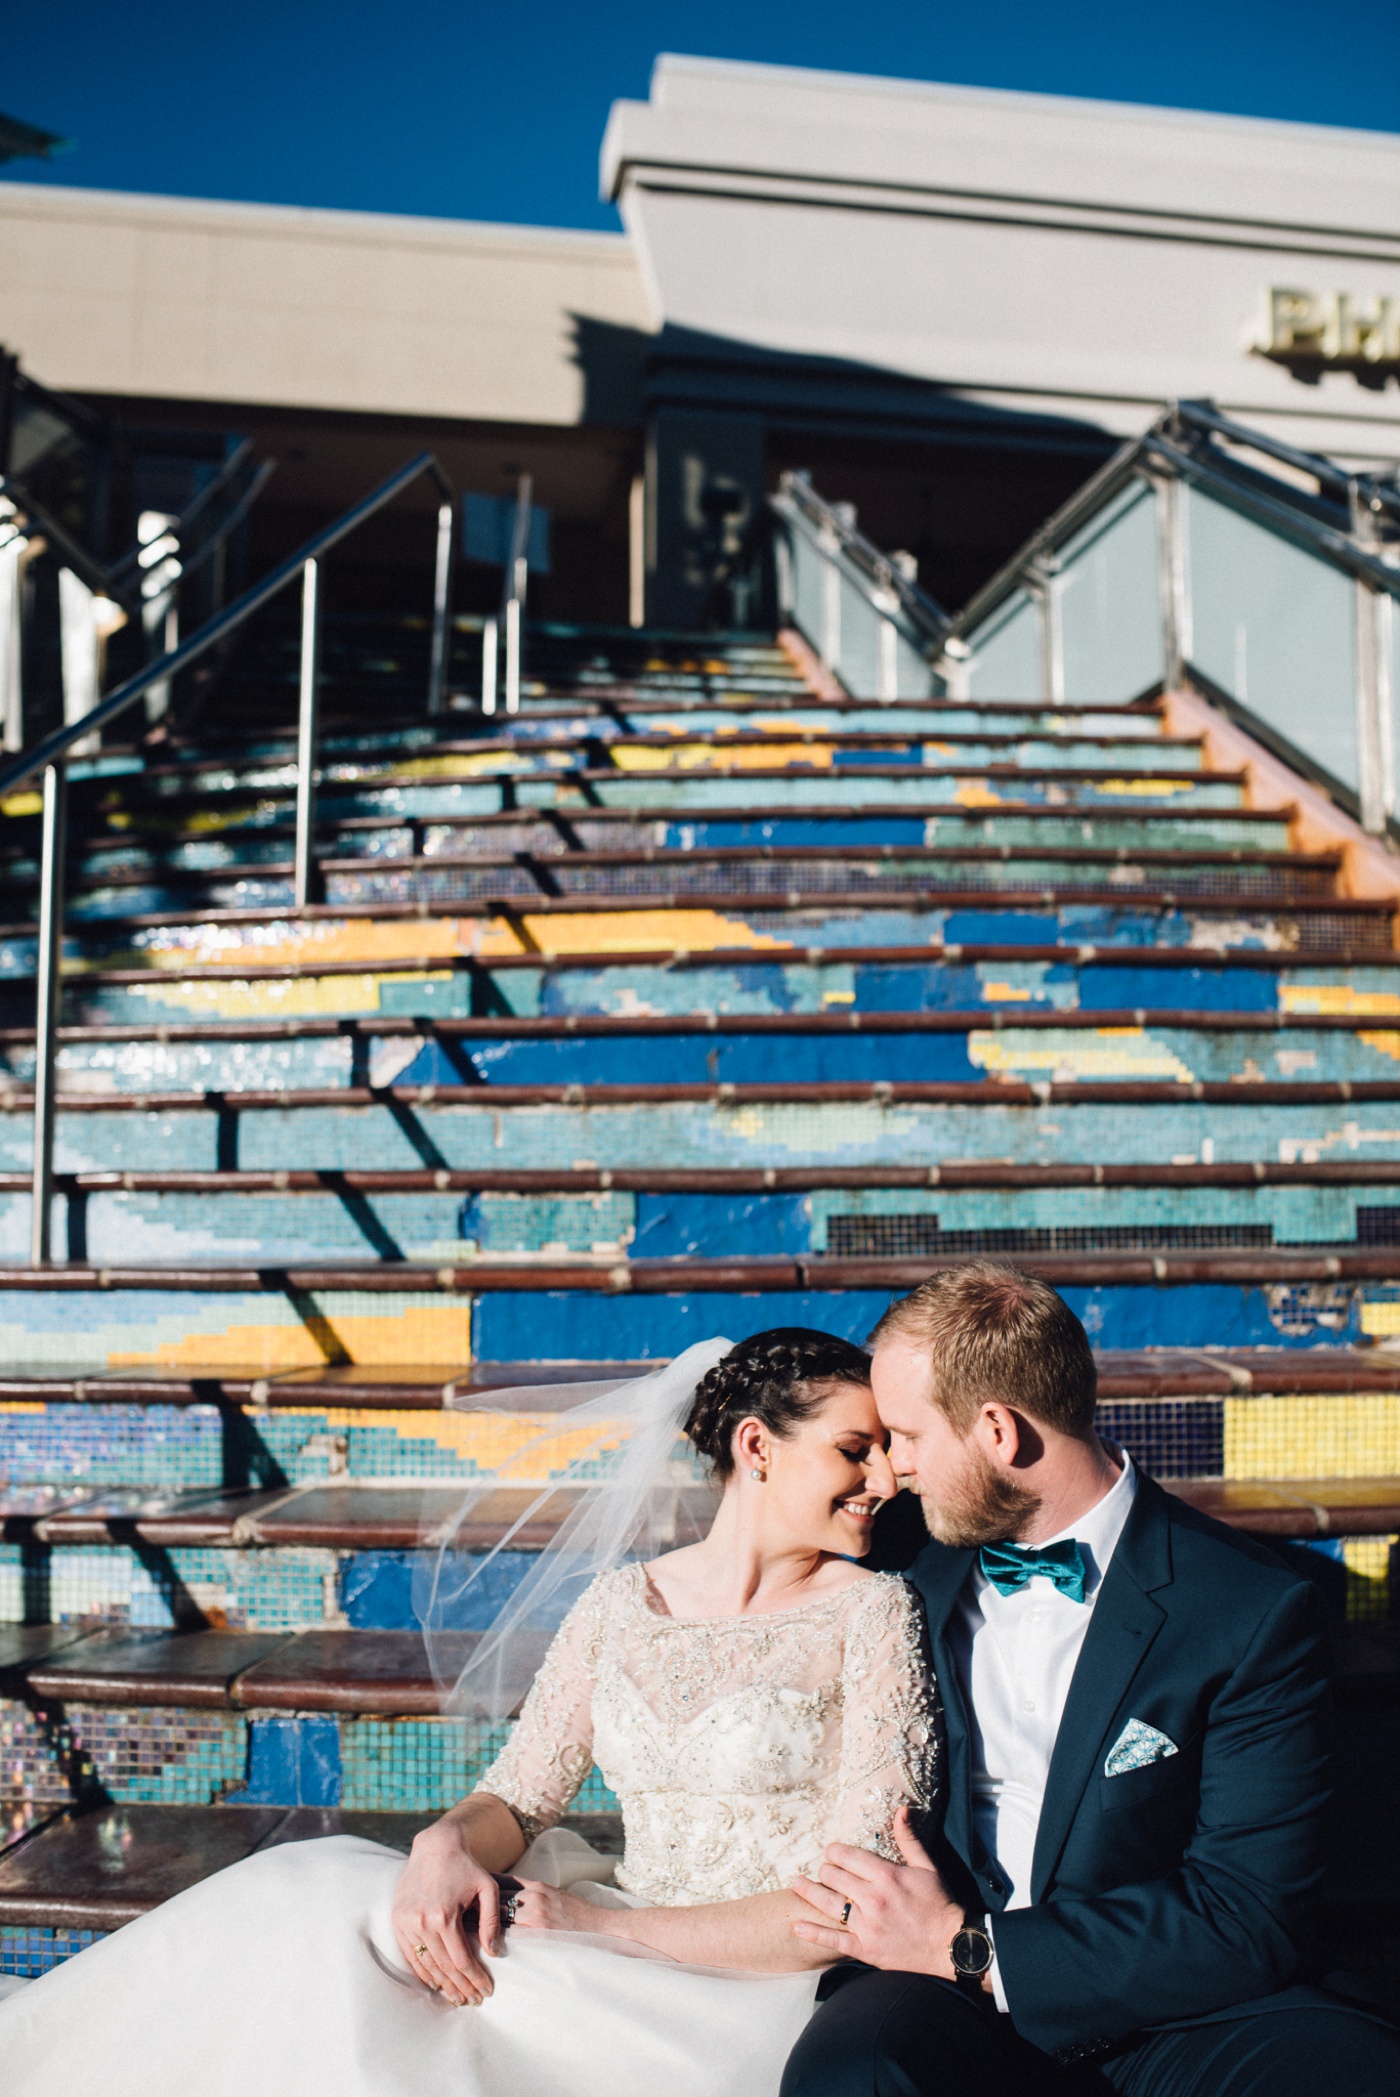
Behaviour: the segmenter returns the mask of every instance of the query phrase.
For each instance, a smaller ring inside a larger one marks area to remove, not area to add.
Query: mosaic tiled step
[[[1003,958],[1021,965],[1126,961],[1127,951],[1184,956],[1219,965],[1226,953],[1257,951],[1275,966],[1304,954],[1318,967],[1375,960],[1393,951],[1393,909],[1385,903],[1307,897],[1270,909],[1252,897],[1067,895],[1052,889],[1027,898],[1018,922],[1002,923],[977,895],[929,888],[885,884],[882,875],[864,888],[774,886],[745,891],[638,884],[597,893],[554,893],[499,882],[477,894],[382,900],[339,899],[288,924],[268,923],[275,900],[208,909],[188,931],[189,910],[108,911],[75,920],[64,943],[67,972],[93,983],[245,979],[433,972],[547,957],[599,965],[697,954],[778,966],[795,951],[807,962],[909,949],[901,958],[970,968]],[[0,977],[15,983],[32,973],[33,926],[21,923],[0,928]]]
[[[538,1488],[492,1486],[487,1478],[464,1518],[464,1496],[472,1480],[449,1484],[334,1484],[234,1493],[193,1489],[176,1493],[137,1487],[86,1491],[60,1487],[0,1488],[0,1534],[5,1542],[69,1545],[140,1543],[164,1550],[194,1546],[303,1548],[328,1550],[403,1551],[434,1547],[450,1534],[463,1551],[491,1550],[509,1539],[511,1549],[534,1552],[550,1541],[576,1502],[576,1490],[561,1488],[537,1509]],[[696,1508],[708,1511],[710,1500],[706,1488],[695,1488]]]
[[[34,1698],[91,1704],[199,1706],[258,1711],[327,1711],[398,1716],[433,1715],[442,1709],[442,1693],[419,1632],[333,1629],[303,1632],[289,1637],[212,1630],[97,1633],[70,1644],[24,1670],[22,1676]],[[455,1679],[476,1641],[468,1634],[444,1634],[437,1656],[445,1675]]]
[[[1354,1479],[1265,1481],[1257,1480],[1181,1479],[1166,1481],[1169,1490],[1205,1514],[1251,1534],[1292,1539],[1312,1539],[1333,1536],[1385,1536],[1400,1530],[1400,1477]]]
[[[578,1387],[642,1375],[658,1364],[652,1359],[585,1361],[478,1361],[462,1368],[440,1363],[383,1367],[348,1364],[268,1373],[259,1365],[211,1367],[208,1374],[185,1374],[177,1369],[113,1369],[96,1363],[77,1374],[0,1365],[0,1399],[70,1400],[79,1404],[250,1405],[255,1409],[314,1408],[499,1413],[509,1393],[508,1410],[567,1411],[580,1401]],[[1102,1349],[1095,1354],[1100,1401],[1205,1397],[1400,1393],[1400,1352],[1342,1345],[1306,1351],[1262,1347]],[[52,1487],[52,1506],[61,1502],[64,1488]]]
[[[974,1106],[1094,1103],[1288,1105],[1392,1100],[1400,1083],[1400,1029],[1389,1015],[1165,1013],[1043,1015],[856,1013],[849,1008],[823,1013],[618,1016],[590,1013],[484,1020],[444,1018],[107,1024],[63,1029],[58,1056],[63,1114],[210,1111],[230,1117],[293,1106],[420,1109],[466,1104],[490,1084],[490,1105],[620,1105],[635,1101],[934,1101]],[[0,1031],[0,1111],[22,1119],[32,1106],[32,1029]],[[770,1074],[776,1052],[788,1074],[787,1086],[750,1092],[745,1081]],[[69,1158],[68,1169],[100,1169],[96,1157]],[[181,1163],[203,1167],[205,1157],[180,1150]],[[127,1160],[133,1169],[147,1169],[140,1147]],[[234,1136],[231,1126],[217,1153],[223,1159]]]
[[[1271,942],[1284,947],[1366,937],[1367,920],[1388,915],[1386,905],[1338,900],[1316,870],[1266,863],[1137,861],[1131,885],[1121,879],[1127,861],[1104,851],[1091,860],[1050,859],[1023,848],[1019,870],[996,847],[970,848],[964,858],[938,846],[872,854],[859,846],[675,849],[632,853],[486,854],[450,843],[425,854],[371,852],[371,838],[351,857],[330,850],[316,855],[329,911],[381,905],[390,920],[414,903],[443,916],[456,906],[569,898],[596,909],[628,902],[734,911],[850,907],[857,902],[879,908],[930,896],[943,911],[984,907],[990,887],[1002,906],[1038,912],[1061,902],[1098,909],[1110,920],[1174,912],[1185,896],[1197,917],[1224,917],[1231,905],[1273,897],[1289,900]],[[251,913],[291,905],[292,861],[268,850],[264,839],[231,837],[214,850],[158,852],[131,849],[91,855],[69,873],[74,924],[178,921],[182,912],[216,912],[215,922],[237,923]],[[19,919],[34,877],[20,865],[0,914]]]
[[[496,723],[470,739],[426,738],[407,750],[386,737],[378,750],[321,744],[321,775],[328,784],[360,778],[404,783],[406,763],[409,777],[473,775],[496,761],[522,769],[696,770],[711,766],[766,771],[856,764],[940,769],[991,766],[1026,771],[1065,769],[1093,773],[1146,766],[1165,777],[1203,771],[1203,737],[1157,734],[1151,738],[1089,732],[1066,721],[1057,733],[1017,733],[983,720],[960,729],[941,723],[931,739],[907,716],[868,726],[840,720],[804,725],[785,714],[782,720],[754,723],[730,713],[712,727],[690,716],[630,728],[615,720],[590,722],[584,734],[571,733],[566,723],[533,716],[523,732],[514,726],[505,734]],[[250,786],[275,793],[285,785],[276,768],[296,760],[290,741],[283,752],[236,755],[229,751],[149,760],[127,779],[161,800],[195,790],[241,791]]]
[[[1244,806],[1245,778],[1241,772],[1167,765],[1147,771],[1122,765],[958,763],[954,757],[924,762],[914,749],[903,763],[887,761],[889,753],[871,753],[868,761],[820,765],[783,762],[783,746],[747,752],[749,762],[737,763],[739,751],[717,742],[710,763],[559,764],[523,743],[506,752],[423,760],[421,767],[332,767],[324,780],[319,821],[392,810],[418,814],[479,813],[507,807],[595,806],[625,809],[731,809],[766,799],[785,807],[856,806],[886,801],[907,810],[927,804],[950,804],[952,809],[992,809],[1003,803],[1064,808],[1097,805],[1235,810]],[[125,821],[133,827],[193,815],[214,790],[232,796],[256,793],[259,812],[288,808],[295,796],[295,767],[280,765],[239,777],[171,779],[162,793],[134,772],[124,782]],[[77,836],[88,826],[79,801]],[[669,748],[655,752],[658,759],[681,754]]]
[[[633,819],[681,821],[750,812],[757,804],[792,815],[797,810],[871,811],[941,823],[936,838],[925,832],[924,842],[968,842],[1046,840],[1045,817],[1058,814],[1064,843],[1165,845],[1193,818],[1203,826],[1197,833],[1214,844],[1277,845],[1288,811],[1248,814],[1242,773],[1069,767],[1016,770],[987,767],[867,765],[798,770],[779,766],[631,771],[611,767],[514,769],[483,764],[474,774],[416,776],[389,774],[358,782],[327,781],[320,797],[318,819],[324,827],[354,816],[473,818],[508,810],[623,811]],[[216,821],[219,830],[287,810],[295,779],[285,787],[219,804]],[[154,814],[143,807],[127,811],[128,824],[191,822],[206,802],[194,788],[164,796]],[[1025,835],[991,821],[1025,815],[1033,824]],[[87,827],[81,804],[75,820]]]
[[[1282,1164],[1230,1159],[1149,1164],[985,1160],[780,1168],[560,1168],[530,1172],[161,1171],[59,1175],[55,1217],[64,1251],[99,1267],[111,1261],[303,1263],[370,1258],[419,1266],[481,1258],[543,1261],[543,1280],[565,1255],[601,1262],[775,1254],[868,1258],[970,1254],[1222,1252],[1241,1247],[1341,1248],[1400,1245],[1400,1161],[1342,1156]],[[0,1175],[0,1247],[28,1213],[25,1176]]]
[[[187,1170],[72,1173],[59,1176],[64,1193],[281,1194],[342,1196],[348,1193],[488,1193],[512,1195],[623,1193],[768,1194],[835,1190],[1133,1188],[1400,1187],[1400,1159],[1329,1158],[1286,1162],[1251,1160],[1086,1163],[951,1159],[941,1163],[752,1168],[570,1167],[536,1170],[366,1169]],[[31,1183],[27,1174],[0,1173],[0,1193],[26,1192]],[[1381,1096],[1400,1102],[1400,1085],[1393,1085]],[[1358,1086],[1345,1095],[1350,1101],[1364,1096]]]
[[[138,1543],[165,1549],[199,1543],[239,1549],[291,1547],[368,1552],[431,1550],[448,1537],[462,1550],[542,1550],[576,1504],[576,1491],[561,1489],[531,1513],[536,1489],[483,1487],[463,1520],[464,1485],[332,1485],[242,1496],[241,1510],[232,1496],[139,1492],[74,1494],[66,1510],[62,1488],[50,1489],[56,1512],[41,1517],[8,1512],[41,1497],[35,1492],[0,1492],[0,1537],[52,1545]],[[388,1630],[309,1632],[274,1656],[269,1636],[245,1632],[111,1633],[11,1667],[45,1695],[83,1702],[164,1703],[420,1713],[441,1708],[416,1632]],[[1169,1489],[1215,1519],[1253,1533],[1299,1539],[1388,1535],[1400,1529],[1400,1476],[1313,1479],[1172,1478]],[[692,1496],[701,1519],[712,1503],[708,1488],[696,1486]],[[200,1528],[188,1519],[203,1501],[208,1516]],[[102,1508],[115,1502],[126,1510],[103,1518]]]
[[[682,967],[756,970],[891,966],[922,969],[925,976],[900,978],[918,1005],[981,1004],[989,987],[965,973],[994,964],[1041,972],[1105,968],[1118,976],[1160,969],[1261,970],[1287,978],[1302,966],[1319,988],[1328,969],[1357,968],[1373,971],[1365,987],[1396,996],[1400,974],[1390,984],[1374,970],[1395,966],[1390,903],[1325,901],[1290,905],[1283,918],[1257,906],[1138,904],[1118,898],[1071,910],[1066,927],[1099,937],[1056,938],[1060,920],[1039,914],[947,909],[942,898],[902,894],[861,897],[861,913],[843,916],[840,897],[764,897],[746,921],[727,901],[647,899],[634,908],[618,897],[538,897],[525,910],[491,900],[439,909],[323,907],[297,919],[279,919],[262,908],[212,913],[194,925],[164,912],[87,922],[64,942],[69,983],[289,979],[300,977],[513,968],[565,977],[572,971],[680,962]],[[0,927],[0,974],[14,982],[33,972],[32,926]],[[1012,979],[1001,1000],[1015,1003],[1035,994],[1036,976]],[[1353,1006],[1363,987],[1339,983],[1333,1004]],[[1234,1009],[1258,1008],[1259,996],[1239,984]],[[1146,978],[1161,1003],[1182,994]],[[1308,923],[1307,956],[1295,952]],[[1060,1005],[1080,1002],[1062,992]]]
[[[103,1932],[122,1926],[206,1877],[271,1844],[339,1833],[354,1834],[407,1851],[413,1837],[435,1815],[230,1805],[212,1807],[126,1805],[80,1814],[65,1814],[0,1858],[0,1925]]]
[[[1192,886],[1198,872],[1264,867],[1291,872],[1313,893],[1329,892],[1341,862],[1336,853],[1304,854],[1288,850],[1291,810],[1252,811],[1244,820],[1258,827],[1252,838],[1215,837],[1213,825],[1232,830],[1237,817],[1178,810],[1164,836],[1153,812],[1121,843],[1105,837],[1103,814],[1067,815],[1051,806],[1002,801],[979,809],[962,804],[792,808],[757,805],[692,816],[673,810],[606,810],[578,800],[567,808],[514,809],[441,819],[405,811],[392,798],[384,811],[327,817],[324,801],[318,804],[319,852],[337,849],[355,860],[411,856],[524,854],[547,861],[592,853],[823,851],[832,848],[891,856],[921,849],[965,868],[992,863],[1012,869],[1047,854],[1064,869],[1106,867],[1120,882],[1139,878],[1133,870],[1158,868],[1160,880]],[[124,820],[87,838],[93,864],[114,868],[152,863],[195,871],[285,858],[295,826],[286,810],[256,801],[220,802],[214,819],[202,808],[188,824],[165,816],[134,834]],[[7,863],[22,866],[38,851],[38,827],[32,818],[13,818]],[[1021,835],[1007,833],[1013,820]]]
[[[1090,1157],[1115,1165],[1191,1167],[1211,1168],[1273,1158],[1282,1166],[1385,1162],[1395,1155],[1392,1079],[1376,1094],[1335,1086],[1316,1097],[1303,1085],[1253,1099],[1184,1084],[1135,1093],[1124,1082],[1068,1087],[1056,1106],[1033,1086],[956,1088],[952,1083],[833,1081],[766,1086],[521,1086],[406,1089],[387,1095],[352,1087],[315,1093],[75,1095],[59,1115],[57,1166],[62,1173],[98,1173],[116,1191],[122,1172],[353,1172],[373,1157],[380,1171],[428,1172],[441,1195],[453,1188],[435,1175],[549,1172],[809,1172],[835,1187],[844,1172],[897,1164],[917,1170],[916,1185],[941,1186],[944,1164],[1079,1167]],[[0,1165],[22,1176],[31,1156],[29,1116],[0,1112]],[[577,1249],[614,1241],[617,1232],[599,1227]],[[1125,1123],[1124,1104],[1144,1110]],[[511,1163],[501,1161],[509,1131]],[[1270,1182],[1272,1163],[1254,1184]]]
[[[937,1270],[963,1264],[968,1252],[903,1257],[768,1257],[617,1259],[610,1249],[590,1260],[575,1254],[458,1259],[441,1267],[393,1261],[293,1266],[272,1261],[260,1266],[208,1264],[98,1267],[76,1262],[44,1268],[0,1265],[0,1292],[64,1295],[131,1292],[309,1295],[339,1291],[388,1296],[433,1294],[474,1296],[556,1294],[678,1297],[686,1294],[905,1293]],[[1227,1284],[1249,1288],[1297,1283],[1400,1282],[1400,1243],[1356,1246],[1255,1246],[1211,1251],[1160,1250],[1025,1251],[1016,1264],[1058,1286],[1161,1287]]]
[[[400,1364],[377,1367],[351,1363],[269,1372],[260,1364],[228,1363],[191,1377],[176,1369],[113,1369],[95,1363],[77,1375],[0,1364],[0,1399],[72,1399],[79,1403],[248,1404],[255,1409],[320,1406],[419,1411],[424,1409],[469,1412],[566,1411],[579,1401],[576,1386],[641,1376],[657,1365],[651,1359],[593,1361],[486,1361],[464,1364]],[[1380,1369],[1367,1370],[1374,1357],[1358,1353],[1356,1375],[1381,1373],[1390,1357],[1375,1357]],[[1361,1383],[1356,1388],[1400,1389],[1400,1358],[1395,1359],[1395,1382]],[[1287,1376],[1292,1356],[1280,1355],[1278,1375]],[[1228,1377],[1201,1386],[1212,1391],[1228,1387]]]
[[[22,1668],[15,1667],[6,1686],[12,1690],[23,1683],[36,1698],[71,1702],[223,1708],[232,1705],[237,1684],[254,1668],[288,1642],[278,1634],[203,1629],[197,1632],[125,1631],[90,1634],[62,1644]],[[4,1649],[4,1634],[0,1633],[0,1655]]]

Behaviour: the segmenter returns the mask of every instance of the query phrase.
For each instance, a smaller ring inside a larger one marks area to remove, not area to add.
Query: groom
[[[1329,1789],[1324,1641],[1314,1587],[1267,1551],[1173,1499],[1094,1433],[1095,1365],[1083,1327],[1053,1289],[1009,1269],[985,1263],[942,1273],[890,1308],[873,1335],[873,1385],[895,1472],[917,1487],[932,1538],[907,1575],[924,1600],[947,1728],[946,1821],[932,1855],[898,1822],[902,1868],[861,1849],[833,1846],[818,1878],[796,1886],[814,1913],[797,1933],[853,1962],[828,1972],[819,2008],[789,2061],[782,2097],[1029,2097],[1081,2090],[1141,2097],[1391,2097],[1400,2091],[1400,2038],[1379,2015],[1299,1981],[1301,1912],[1320,1871],[1319,1820]]]

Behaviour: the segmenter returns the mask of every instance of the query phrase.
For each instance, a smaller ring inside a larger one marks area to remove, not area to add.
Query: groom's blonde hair
[[[942,1270],[889,1307],[870,1336],[872,1349],[895,1338],[927,1355],[930,1397],[961,1435],[969,1432],[984,1404],[1005,1403],[1059,1433],[1082,1438],[1092,1432],[1096,1401],[1096,1369],[1085,1328],[1061,1297],[1043,1281],[1002,1264],[979,1262]]]

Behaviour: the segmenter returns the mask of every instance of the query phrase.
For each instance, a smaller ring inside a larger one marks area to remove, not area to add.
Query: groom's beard
[[[977,1448],[969,1448],[966,1466],[958,1477],[944,1481],[937,1500],[926,1494],[921,1496],[926,1526],[936,1541],[958,1548],[976,1548],[986,1543],[1016,1539],[1040,1505],[1040,1496],[1000,1471]]]

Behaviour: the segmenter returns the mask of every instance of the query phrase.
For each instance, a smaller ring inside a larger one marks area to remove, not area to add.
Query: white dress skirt
[[[816,1974],[759,1975],[687,1965],[604,1936],[512,1929],[493,1968],[494,1992],[479,2008],[455,2008],[420,1983],[403,1963],[389,1919],[403,1854],[352,1836],[273,1847],[209,1878],[0,2001],[0,2089],[6,2097],[623,2097],[777,2097],[784,2064],[815,2003]],[[605,1906],[682,1905],[731,1899],[789,1884],[835,1838],[887,1849],[893,1811],[930,1797],[935,1729],[910,1590],[880,1574],[786,1616],[699,1624],[667,1619],[639,1566],[600,1576],[561,1628],[505,1753],[481,1781],[527,1824],[558,1819],[595,1758],[623,1802],[627,1849],[617,1868],[570,1831],[553,1828],[532,1840],[516,1869]]]

